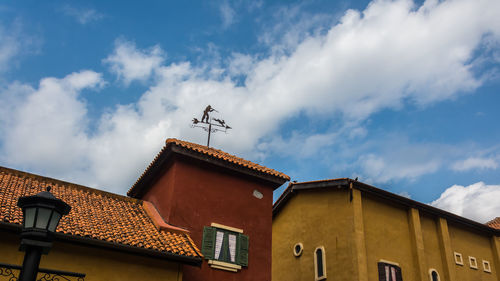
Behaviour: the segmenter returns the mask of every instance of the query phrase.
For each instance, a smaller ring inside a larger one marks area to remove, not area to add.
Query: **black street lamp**
[[[50,191],[51,187],[49,185],[46,191],[41,192],[33,196],[20,197],[18,201],[18,205],[23,211],[23,225],[21,235],[21,239],[20,251],[25,251],[25,254],[22,269],[19,278],[20,281],[34,281],[38,272],[41,254],[47,254],[52,246],[55,230],[62,216],[68,214],[71,208],[68,204],[61,200],[56,198]]]

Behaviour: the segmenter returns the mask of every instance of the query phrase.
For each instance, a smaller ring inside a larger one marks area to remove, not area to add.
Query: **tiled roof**
[[[21,225],[22,221],[22,211],[17,205],[18,198],[22,196],[33,195],[45,190],[48,185],[52,186],[51,192],[57,197],[68,203],[72,208],[69,214],[62,218],[56,232],[78,238],[84,238],[109,242],[150,252],[154,252],[160,256],[200,259],[202,255],[189,236],[184,233],[176,233],[158,230],[144,208],[143,201],[74,184],[6,168],[0,166],[0,222]]]
[[[212,158],[225,161],[229,163],[233,164],[262,173],[282,179],[289,182],[290,178],[288,175],[244,159],[230,154],[218,149],[213,148],[185,141],[179,140],[174,138],[170,138],[166,140],[166,144],[131,188],[127,194],[131,195],[133,190],[135,189],[138,184],[159,160],[161,156],[171,145],[175,145],[191,151],[199,153]]]
[[[500,217],[496,217],[496,218],[486,223],[486,225],[487,225],[492,228],[499,229],[500,229]]]

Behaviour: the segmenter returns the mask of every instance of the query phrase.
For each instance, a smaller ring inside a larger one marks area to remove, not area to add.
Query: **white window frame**
[[[459,265],[463,266],[464,265],[463,262],[463,258],[461,253],[455,252],[454,253],[455,262],[458,266]]]
[[[296,243],[293,247],[293,253],[295,257],[298,257],[302,255],[303,249],[303,245],[300,241],[299,243]],[[300,248],[299,252],[295,252],[297,251],[295,250],[298,245]]]
[[[469,264],[470,268],[475,269],[477,270],[478,268],[477,259],[474,257],[473,256],[469,256],[468,258],[469,260]]]
[[[483,268],[484,272],[486,272],[491,273],[491,267],[490,262],[486,260],[482,260]]]
[[[439,272],[435,269],[434,268],[430,268],[429,271],[429,280],[432,281],[433,281],[432,277],[432,273],[435,272],[436,272],[438,279],[438,281],[442,280],[440,278]]]
[[[313,253],[314,255],[314,265],[315,277],[315,281],[325,280],[327,279],[326,264],[326,254],[324,246],[320,246],[316,248]],[[318,272],[317,255],[317,251],[320,250],[321,250],[322,256],[322,264],[323,274],[322,276],[318,276]]]

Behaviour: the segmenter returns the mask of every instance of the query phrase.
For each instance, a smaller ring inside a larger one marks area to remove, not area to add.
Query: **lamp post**
[[[68,214],[71,208],[68,204],[61,200],[56,198],[50,191],[51,187],[49,185],[46,191],[41,192],[33,196],[20,197],[18,200],[18,206],[23,210],[23,223],[21,235],[21,241],[20,250],[25,252],[22,269],[19,278],[20,281],[35,281],[37,274],[41,256],[43,254],[47,254],[52,246],[55,230],[62,216]]]

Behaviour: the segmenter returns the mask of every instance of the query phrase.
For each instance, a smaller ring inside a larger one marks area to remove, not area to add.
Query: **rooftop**
[[[271,178],[275,181],[280,182],[278,186],[285,182],[290,180],[289,176],[285,174],[258,164],[230,154],[221,150],[193,143],[172,138],[166,140],[165,145],[127,193],[129,196],[138,197],[137,195],[143,187],[144,183],[151,174],[155,173],[155,170],[159,168],[168,156],[169,152],[175,149],[175,152],[179,153],[183,153],[193,158],[197,158],[204,161],[216,160],[216,163],[222,163],[233,168],[237,168],[241,171],[249,171],[258,175],[262,175]]]
[[[500,217],[496,217],[496,218],[486,223],[486,225],[487,225],[492,228],[499,229],[500,231]]]
[[[478,230],[478,231],[500,235],[500,217],[485,224],[480,223],[451,213],[434,207],[384,190],[349,178],[340,178],[336,179],[330,179],[302,182],[291,182],[285,190],[273,205],[273,217],[279,214],[280,211],[294,195],[302,191],[316,189],[338,189],[355,188],[359,190],[364,194],[386,200],[396,205],[404,206],[410,208],[415,208],[422,212],[433,216],[442,217],[451,222],[464,226]]]
[[[22,223],[22,211],[17,205],[18,198],[22,196],[33,195],[45,190],[48,185],[52,186],[51,192],[58,198],[70,204],[72,208],[69,214],[61,219],[60,223],[56,230],[56,239],[63,239],[104,246],[157,257],[183,261],[189,264],[198,264],[201,260],[202,255],[188,234],[180,232],[158,230],[145,208],[143,201],[75,184],[3,167],[0,167],[0,227],[20,228]]]

